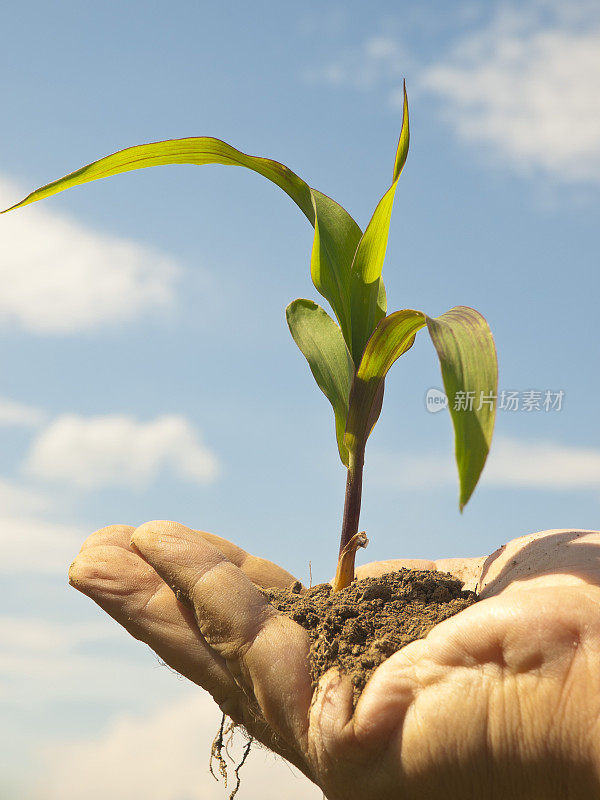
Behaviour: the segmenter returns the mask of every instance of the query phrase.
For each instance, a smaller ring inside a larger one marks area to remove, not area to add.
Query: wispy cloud
[[[89,532],[74,525],[48,521],[47,516],[58,511],[56,499],[50,494],[13,481],[0,478],[0,551],[3,555],[0,559],[0,575],[21,574],[66,574],[67,567],[78,551],[82,541]],[[0,641],[2,636],[0,628]]]
[[[600,450],[562,445],[554,442],[527,441],[503,437],[494,441],[481,481],[482,485],[504,487],[521,487],[551,490],[600,490]],[[371,459],[371,469],[378,484],[386,488],[405,489],[415,489],[441,485],[457,484],[456,470],[451,453],[416,454],[410,457],[398,456],[387,453],[374,453]]]
[[[31,516],[26,517],[16,516],[0,516],[0,574],[65,574],[65,581],[68,566],[78,552],[82,542],[90,532],[76,526],[66,524],[49,522],[44,519]]]
[[[491,23],[457,42],[450,54],[425,69],[421,76],[420,86],[439,96],[443,104],[445,117],[458,136],[465,141],[489,145],[502,160],[520,169],[536,168],[564,181],[600,181],[600,93],[597,88],[600,71],[600,13],[588,4],[580,5],[578,14],[566,15],[550,4],[535,3],[516,8],[502,7]]]
[[[37,800],[75,800],[81,796],[81,787],[85,787],[85,800],[130,800],[135,797],[143,797],[147,800],[190,800],[201,797],[205,800],[220,800],[229,793],[209,773],[207,764],[211,743],[220,723],[220,711],[209,696],[198,691],[144,716],[118,715],[104,734],[89,740],[48,745],[43,750],[44,769]],[[260,796],[262,800],[320,798],[323,794],[302,775],[273,756],[255,748],[241,772],[242,782],[241,795]]]
[[[40,654],[54,651],[58,648],[75,650],[82,645],[114,638],[119,632],[117,628],[103,623],[59,623],[42,618],[0,616],[0,641],[7,652],[21,651],[30,653],[34,652]]]
[[[53,501],[47,494],[15,482],[0,478],[0,507],[4,515],[23,515],[28,516],[42,511],[46,511],[53,505]]]
[[[600,489],[600,450],[590,448],[574,447],[551,442],[529,442],[518,439],[500,439],[492,449],[488,463],[482,479],[489,485],[535,487],[552,490],[585,489]]]
[[[25,472],[37,478],[63,482],[76,488],[91,489],[112,485],[140,487],[148,485],[165,466],[181,478],[200,484],[211,483],[219,474],[219,463],[217,457],[202,441],[199,433],[187,419],[178,415],[165,415],[145,423],[127,415],[115,415],[87,418],[69,414],[57,418],[41,431],[33,443],[25,464]]]
[[[331,59],[318,66],[307,69],[304,76],[308,81],[327,85],[331,87],[348,87],[359,90],[368,90],[377,86],[389,87],[395,96],[398,81],[405,75],[407,67],[411,61],[406,50],[400,42],[393,37],[385,35],[370,36],[358,47],[348,48],[338,53]]]
[[[600,93],[597,86],[600,73],[600,5],[584,0],[564,3],[559,0],[528,0],[520,4],[503,3],[474,6],[473,20],[445,45],[446,53],[433,59],[412,53],[407,32],[402,40],[393,29],[388,33],[366,38],[360,46],[345,48],[307,73],[308,79],[335,88],[380,89],[392,107],[402,107],[401,79],[408,74],[410,95],[420,92],[438,99],[442,117],[460,140],[487,150],[494,159],[520,172],[538,171],[562,182],[600,182]]]
[[[0,425],[11,427],[34,427],[38,425],[43,421],[45,414],[38,408],[11,400],[4,397],[0,397]]]
[[[0,617],[0,702],[5,712],[3,718],[8,725],[11,714],[20,715],[25,708],[35,715],[41,714],[53,703],[79,701],[108,704],[118,709],[122,705],[145,707],[152,692],[159,691],[169,696],[181,690],[181,686],[166,669],[156,670],[157,661],[119,626],[107,617],[99,617],[95,614],[95,621],[82,623],[57,622],[45,617],[7,616]]]
[[[24,208],[3,216],[0,220],[2,247],[0,251],[0,322],[6,325],[15,325],[36,333],[60,334],[91,330],[132,320],[151,310],[164,310],[172,305],[175,294],[175,284],[180,269],[172,259],[136,242],[100,233],[42,205]],[[7,207],[24,194],[20,189],[0,177],[0,207]]]

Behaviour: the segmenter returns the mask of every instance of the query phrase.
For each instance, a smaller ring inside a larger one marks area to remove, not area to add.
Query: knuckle
[[[141,542],[149,542],[154,540],[170,523],[163,520],[152,520],[144,523],[133,530],[131,538],[132,543]]]
[[[126,540],[132,534],[134,530],[133,526],[118,524],[115,524],[99,529],[87,537],[82,544],[81,551],[89,547],[96,546],[104,541],[113,540],[122,538]]]

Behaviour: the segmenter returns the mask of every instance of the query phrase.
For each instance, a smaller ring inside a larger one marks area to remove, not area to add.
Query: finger
[[[120,547],[129,550],[131,534],[135,528],[132,526],[119,524],[107,526],[94,532],[85,539],[81,547],[81,551],[93,547],[103,544]]]
[[[301,751],[306,752],[308,713],[312,692],[307,664],[308,652],[308,635],[300,626],[274,609],[257,587],[213,545],[184,526],[171,522],[150,522],[136,529],[132,537],[132,544],[179,597],[183,598],[192,605],[200,631],[209,644],[225,661],[240,684],[255,697],[268,723],[288,741],[298,743]]]
[[[236,545],[219,536],[202,531],[194,531],[215,547],[230,561],[242,570],[247,577],[254,583],[264,588],[291,588],[298,580],[290,573],[273,562],[252,555]]]
[[[178,601],[172,591],[149,565],[130,549],[130,539],[134,528],[126,526],[110,526],[91,535],[84,543],[82,550],[71,566],[69,574],[70,583],[93,600],[136,638],[148,644],[165,663],[211,693],[221,710],[237,723],[244,725],[251,735],[295,765],[309,776],[306,763],[293,748],[272,730],[263,718],[258,707],[251,704],[246,695],[234,680],[224,660],[209,647],[200,633],[192,611]]]
[[[135,528],[125,525],[112,525],[101,529],[90,535],[83,543],[80,554],[71,566],[69,577],[73,586],[89,596],[122,625],[135,637],[148,643],[167,664],[210,691],[220,704],[219,689],[222,677],[226,677],[227,696],[234,688],[237,695],[239,688],[232,679],[223,661],[224,674],[218,674],[215,681],[210,680],[216,655],[208,646],[199,631],[192,611],[179,602],[161,578],[131,547],[130,540]],[[249,569],[251,576],[256,577],[258,559],[252,557],[242,549],[222,538],[205,532],[197,532],[207,539],[217,544],[221,550],[231,556],[244,572]],[[293,576],[273,564],[274,570],[269,570],[270,561],[263,571],[263,577],[270,576],[281,582],[293,580]]]
[[[224,702],[231,695],[239,692],[223,660],[209,648],[198,629],[193,613],[176,599],[173,593],[151,566],[130,549],[129,542],[134,529],[123,526],[116,526],[98,532],[87,539],[69,571],[69,582],[77,589],[92,599],[136,638],[148,643],[165,663],[211,692],[218,702]],[[125,534],[127,539],[126,547],[122,544]]]
[[[543,531],[514,539],[491,554],[483,564],[479,587],[480,597],[490,597],[504,591],[553,585],[580,585],[584,584],[600,586],[600,531],[562,529]]]
[[[194,533],[202,537],[220,550],[226,558],[240,568],[254,583],[265,588],[289,588],[297,582],[295,576],[271,561],[254,556],[231,542],[217,535],[196,529]],[[112,525],[101,529],[90,535],[83,543],[81,550],[103,543],[120,546],[126,549],[130,549],[130,540],[135,527],[125,525]]]

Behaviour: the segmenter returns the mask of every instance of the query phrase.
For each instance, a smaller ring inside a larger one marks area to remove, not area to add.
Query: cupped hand
[[[323,677],[313,696],[307,665],[308,636],[302,628],[269,605],[257,587],[292,586],[294,577],[273,563],[253,557],[224,539],[170,522],[149,522],[137,529],[113,525],[90,536],[70,569],[70,583],[93,599],[135,637],[147,643],[167,664],[210,692],[223,711],[262,742],[300,768],[332,800],[396,800],[513,798],[517,800],[588,799],[600,796],[600,533],[589,531],[549,531],[516,539],[487,558],[380,562],[358,569],[359,578],[406,566],[450,571],[481,594],[481,601],[435,627],[425,639],[415,641],[385,661],[370,678],[353,713],[350,679],[332,670]]]

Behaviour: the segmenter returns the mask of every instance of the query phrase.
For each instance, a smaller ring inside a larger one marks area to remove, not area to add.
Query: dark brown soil
[[[368,578],[353,582],[348,588],[332,594],[330,584],[320,584],[304,591],[299,583],[291,589],[270,589],[264,591],[272,604],[307,630],[311,638],[310,657],[311,676],[314,685],[330,667],[335,666],[353,677],[355,703],[372,673],[383,661],[408,643],[425,636],[438,623],[476,602],[477,596],[471,591],[462,591],[462,583],[448,574],[439,572],[404,569],[375,578]]]

